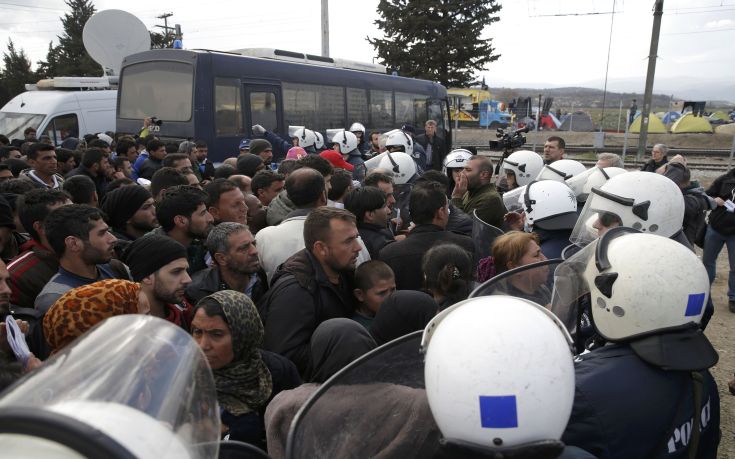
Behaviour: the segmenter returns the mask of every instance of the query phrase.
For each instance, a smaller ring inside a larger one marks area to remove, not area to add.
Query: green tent
[[[719,121],[730,122],[731,120],[728,114],[722,111],[715,111],[708,117],[710,121]]]
[[[692,113],[687,113],[680,118],[671,126],[671,134],[690,133],[712,133],[713,129],[707,118],[694,116]]]
[[[648,129],[648,133],[659,133],[663,134],[667,133],[666,127],[659,118],[659,117],[652,113],[650,113],[649,116]],[[629,133],[640,133],[640,131],[642,120],[642,118],[639,114],[634,120],[629,129]]]

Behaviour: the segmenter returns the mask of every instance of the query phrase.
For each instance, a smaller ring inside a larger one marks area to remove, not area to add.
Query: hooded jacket
[[[287,195],[287,191],[284,190],[272,200],[268,207],[266,219],[268,226],[275,226],[281,223],[287,216],[290,213],[296,209],[296,207]]]

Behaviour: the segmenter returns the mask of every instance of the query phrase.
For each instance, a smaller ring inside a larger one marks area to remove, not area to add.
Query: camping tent
[[[674,123],[671,128],[671,134],[688,133],[712,133],[713,129],[706,117],[698,117],[691,113],[687,113]]]
[[[576,111],[573,113],[563,116],[559,130],[562,131],[591,132],[595,130],[594,125],[589,114],[582,111]]]
[[[662,122],[667,126],[673,123],[681,117],[681,113],[674,111],[669,111],[664,114],[661,118]]]
[[[651,113],[649,117],[648,128],[648,133],[664,134],[668,132],[665,126],[657,116]],[[641,116],[637,116],[631,124],[629,128],[629,132],[634,133],[640,133],[642,118]]]
[[[730,123],[731,121],[730,116],[726,113],[722,111],[715,111],[708,117],[709,121],[713,124],[719,124]]]

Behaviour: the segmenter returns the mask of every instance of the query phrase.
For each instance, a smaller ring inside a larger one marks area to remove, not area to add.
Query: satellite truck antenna
[[[111,9],[98,12],[91,17],[86,23],[83,30],[83,41],[85,48],[91,57],[102,66],[105,77],[119,76],[123,59],[129,55],[149,50],[151,46],[150,35],[144,23],[133,14],[120,10]]]

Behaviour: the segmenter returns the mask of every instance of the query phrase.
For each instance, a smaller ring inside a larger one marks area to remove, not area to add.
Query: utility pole
[[[322,49],[321,53],[323,57],[329,57],[329,23],[328,4],[328,0],[321,0],[321,21]]]
[[[164,29],[164,36],[166,40],[168,39],[170,35],[169,31],[173,31],[174,29],[175,28],[170,28],[168,25],[167,19],[172,16],[173,16],[173,13],[165,13],[156,17],[159,19],[163,19],[164,21],[164,25],[156,25],[154,26],[160,28]]]
[[[664,0],[655,0],[654,11],[654,18],[650,49],[648,59],[648,66],[643,105],[641,115],[641,124],[638,148],[636,157],[639,162],[644,156],[647,142],[647,138],[650,112],[651,114],[652,94],[657,56],[657,51],[660,32],[661,20]]]

